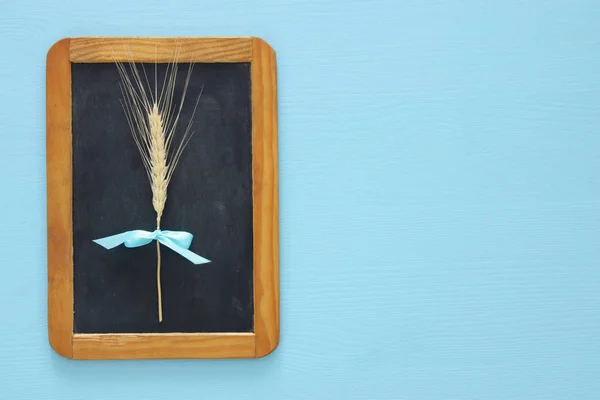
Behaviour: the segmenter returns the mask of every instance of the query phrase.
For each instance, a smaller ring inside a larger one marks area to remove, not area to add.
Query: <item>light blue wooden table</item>
[[[600,23],[600,4],[596,1],[486,1],[378,0],[130,1],[81,1],[0,0],[0,205],[3,226],[0,237],[0,398],[45,400],[218,399],[375,399],[448,400],[459,399],[538,400],[542,399],[595,400],[600,399]],[[74,362],[60,358],[48,347],[46,329],[45,135],[45,53],[61,37],[90,35],[190,36],[255,35],[267,39],[279,54],[281,223],[281,344],[274,354],[261,360],[198,361]]]

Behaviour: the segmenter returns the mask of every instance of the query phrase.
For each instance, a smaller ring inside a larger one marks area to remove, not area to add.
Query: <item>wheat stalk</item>
[[[140,154],[152,190],[152,204],[156,214],[156,229],[159,229],[167,198],[167,188],[183,151],[193,134],[191,127],[201,94],[200,93],[196,102],[190,119],[182,136],[179,140],[175,140],[175,134],[183,107],[194,63],[190,63],[184,85],[181,102],[178,107],[173,107],[175,87],[178,69],[176,62],[178,54],[178,49],[173,54],[172,62],[168,63],[164,79],[159,94],[157,78],[157,65],[155,61],[154,82],[153,91],[145,69],[142,65],[143,79],[131,56],[128,63],[129,73],[124,62],[115,61],[121,80],[120,88],[123,95],[122,104],[129,127]],[[162,322],[161,256],[160,251],[160,244],[157,240],[157,282],[158,314],[159,322]]]

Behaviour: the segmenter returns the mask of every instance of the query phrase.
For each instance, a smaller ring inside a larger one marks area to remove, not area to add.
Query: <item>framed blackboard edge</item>
[[[277,92],[276,54],[270,45],[261,39],[253,38],[252,43],[253,48],[251,66],[252,105],[253,201],[254,251],[254,298],[255,302],[254,323],[254,331],[256,338],[255,357],[264,357],[276,348],[279,342],[279,227],[278,185]]]
[[[255,37],[175,38],[128,38],[86,37],[82,38],[65,38],[55,43],[48,52],[46,75],[46,124],[47,206],[48,308],[48,334],[51,347],[61,356],[71,359],[149,359],[182,358],[259,358],[270,354],[279,344],[279,250],[277,86],[276,55],[272,47],[263,40]],[[132,57],[135,62],[161,61],[161,57],[168,58],[176,44],[182,46],[180,62],[250,62],[251,66],[253,215],[254,257],[254,333],[158,333],[122,334],[73,334],[73,240],[72,211],[72,151],[71,62],[112,62],[116,59]],[[118,52],[124,40],[129,45],[127,54]]]
[[[50,344],[57,353],[66,358],[72,358],[73,306],[73,231],[70,219],[72,212],[72,200],[71,153],[72,149],[71,136],[71,73],[69,57],[69,39],[62,39],[53,45],[47,55],[46,82],[46,121],[47,221],[48,301],[48,331]]]

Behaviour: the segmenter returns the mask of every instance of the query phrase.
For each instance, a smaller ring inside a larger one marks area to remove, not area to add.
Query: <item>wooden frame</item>
[[[277,100],[276,56],[272,48],[263,40],[251,37],[234,38],[66,38],[53,45],[47,55],[47,194],[48,274],[48,331],[50,344],[57,353],[67,358],[80,359],[215,358],[256,358],[265,356],[277,347],[279,340],[279,266]],[[254,239],[254,333],[82,334],[73,334],[73,236],[72,213],[72,144],[71,63],[94,63],[113,62],[114,58],[126,60],[132,56],[135,62],[167,62],[176,44],[181,45],[180,62],[251,62],[253,215]],[[128,41],[129,53],[120,52],[122,40]]]

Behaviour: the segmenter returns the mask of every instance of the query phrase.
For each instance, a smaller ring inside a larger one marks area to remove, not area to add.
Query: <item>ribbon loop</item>
[[[158,241],[184,257],[196,265],[211,262],[189,250],[193,237],[191,233],[182,231],[156,230],[152,232],[141,230],[133,230],[98,239],[92,241],[107,249],[111,249],[122,244],[129,248],[133,248],[143,246],[149,244],[154,240]]]

